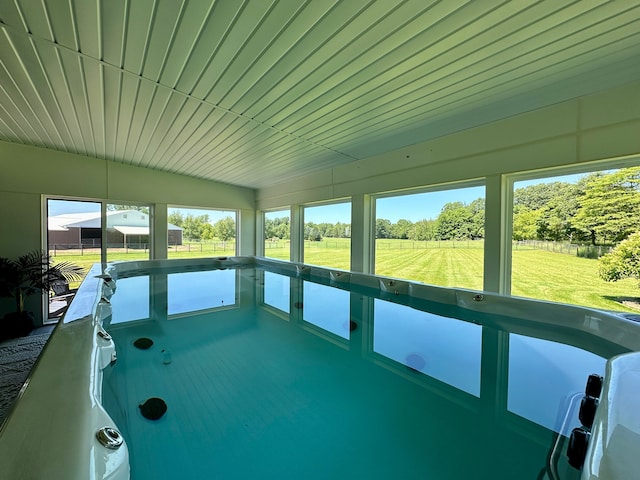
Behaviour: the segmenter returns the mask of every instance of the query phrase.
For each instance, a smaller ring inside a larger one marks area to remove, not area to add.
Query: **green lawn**
[[[623,297],[640,298],[640,289],[636,281],[631,279],[610,283],[602,281],[597,275],[598,261],[550,251],[517,249],[513,251],[512,270],[512,291],[513,295],[612,310],[635,311],[614,300]],[[432,284],[481,290],[483,279],[483,250],[481,242],[462,242],[448,245],[444,242],[438,245],[434,241],[425,248],[413,248],[412,242],[400,241],[395,245],[388,240],[380,240],[376,256],[376,274],[414,280]],[[314,242],[305,246],[305,263],[321,265],[348,270],[350,254],[348,239],[330,239],[325,242]],[[100,261],[99,255],[55,256],[56,260],[69,260],[88,268],[94,263]],[[288,260],[289,249],[283,245],[279,248],[268,248],[265,253],[271,258]],[[110,256],[110,260],[132,260],[144,258],[144,252],[131,251],[127,253],[115,253]],[[196,248],[189,252],[169,252],[169,258],[188,258],[202,255]],[[235,252],[231,249],[212,252],[209,256],[232,256]]]
[[[606,282],[600,279],[597,273],[598,267],[598,260],[582,258],[576,256],[551,252],[542,250],[520,250],[513,253],[512,295],[546,299],[555,301],[612,310],[635,311],[631,308],[624,307],[614,299],[624,297],[636,298],[640,297],[640,289],[637,281],[630,279],[614,282]]]

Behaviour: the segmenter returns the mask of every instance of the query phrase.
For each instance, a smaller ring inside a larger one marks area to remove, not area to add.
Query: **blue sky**
[[[387,219],[394,223],[401,219],[406,219],[414,222],[424,219],[436,218],[445,204],[450,202],[459,201],[467,204],[478,198],[484,198],[484,186],[459,189],[391,197],[376,199],[376,217]],[[305,222],[322,223],[351,222],[350,203],[344,203],[310,207],[305,208]]]
[[[376,217],[380,219],[386,219],[395,224],[399,219],[405,219],[414,222],[426,219],[435,219],[440,213],[443,206],[447,203],[459,201],[468,204],[479,198],[484,198],[485,194],[485,190],[484,186],[473,187],[456,189],[384,198],[377,199],[376,204]]]
[[[99,213],[101,208],[100,203],[80,201],[58,200],[48,200],[48,216],[54,216],[66,213],[89,213],[87,212]]]

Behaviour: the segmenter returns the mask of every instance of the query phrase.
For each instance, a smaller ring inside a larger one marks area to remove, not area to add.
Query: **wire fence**
[[[435,249],[449,248],[482,249],[484,248],[484,239],[474,240],[467,239],[457,240],[434,240],[424,241],[402,240],[392,240],[376,239],[376,250],[391,250],[395,249],[404,250],[412,250]]]
[[[187,242],[180,244],[169,245],[168,248],[169,253],[193,253],[202,254],[207,253],[214,254],[218,252],[222,252],[235,251],[235,241],[228,241],[226,242]],[[63,256],[83,256],[100,255],[101,251],[100,245],[78,243],[74,244],[49,244],[49,253],[52,257]],[[147,253],[150,246],[146,243],[108,243],[107,248],[108,252],[128,254],[129,253]]]
[[[599,245],[585,245],[575,244],[568,242],[562,242],[535,240],[526,240],[524,241],[514,241],[511,247],[515,250],[545,250],[553,252],[573,255],[584,258],[598,258],[611,251],[614,247]]]
[[[572,255],[585,258],[597,258],[611,251],[613,247],[600,245],[584,245],[567,242],[560,242],[536,240],[528,240],[524,241],[512,241],[512,250],[544,250],[557,253]],[[393,239],[376,239],[376,247],[377,251],[390,250],[417,250],[450,248],[457,249],[484,249],[484,239],[472,240],[468,239],[458,240],[440,240],[420,241]],[[350,239],[346,238],[330,239],[325,237],[322,241],[304,241],[304,248],[308,250],[315,249],[350,249]],[[270,239],[265,241],[265,250],[288,249],[290,245],[290,240],[280,240]]]

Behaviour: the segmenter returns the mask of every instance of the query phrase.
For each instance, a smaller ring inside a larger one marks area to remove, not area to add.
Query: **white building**
[[[100,247],[102,242],[101,225],[101,212],[86,212],[84,213],[69,213],[48,217],[48,236],[50,249],[87,248]],[[125,246],[133,248],[147,248],[149,244],[149,231],[150,219],[146,213],[136,210],[120,210],[116,211],[108,211],[106,215],[106,234],[107,244],[112,247]],[[168,222],[168,245],[182,245],[182,229]]]

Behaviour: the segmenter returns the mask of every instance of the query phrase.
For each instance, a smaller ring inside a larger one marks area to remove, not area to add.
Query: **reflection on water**
[[[173,273],[168,275],[168,315],[181,314],[228,306],[236,305],[236,270],[227,269],[225,270],[217,270],[181,273]]]
[[[514,414],[546,428],[567,435],[566,429],[577,423],[565,417],[571,398],[583,390],[586,379],[590,373],[603,374],[606,359],[578,347],[504,331],[483,325],[480,318],[469,319],[470,314],[451,306],[444,315],[404,305],[402,297],[394,297],[392,302],[377,298],[379,292],[356,293],[308,280],[268,271],[223,269],[134,276],[117,279],[117,292],[111,299],[113,315],[112,325],[150,318],[150,310],[158,313],[157,305],[162,305],[168,316],[193,312],[198,313],[240,304],[243,296],[248,296],[243,306],[253,308],[256,298],[289,316],[292,324],[311,325],[351,343],[352,347],[399,373],[421,373],[424,380],[432,379],[491,404],[490,408]],[[239,290],[241,275],[247,278],[247,291]],[[486,335],[496,338],[509,338],[505,344],[496,339],[487,343]],[[483,381],[496,385],[483,389]],[[355,338],[351,333],[359,328]],[[482,378],[488,372],[490,378]]]
[[[264,303],[280,310],[286,313],[290,313],[290,278],[285,276],[269,272],[264,272],[264,284],[263,295]]]
[[[111,324],[115,324],[145,319],[149,318],[150,298],[149,284],[150,280],[148,275],[143,275],[119,279],[117,283],[118,288],[115,294],[110,299],[112,307],[112,315]]]
[[[482,346],[482,326],[418,310],[407,306],[375,299],[373,323],[374,327],[373,351],[427,375],[473,395],[480,396],[480,373]]]
[[[579,425],[576,411],[576,418],[565,426],[566,431],[559,432],[565,419],[564,413],[568,411],[572,397],[584,390],[587,377],[593,373],[603,375],[606,359],[587,351],[568,345],[511,333],[509,337],[509,362],[507,407],[509,411],[557,432],[568,435],[572,427]]]
[[[307,281],[303,281],[303,304],[298,306],[303,308],[303,319],[308,322],[331,333],[348,340],[350,335],[350,296],[349,292],[328,286]]]

